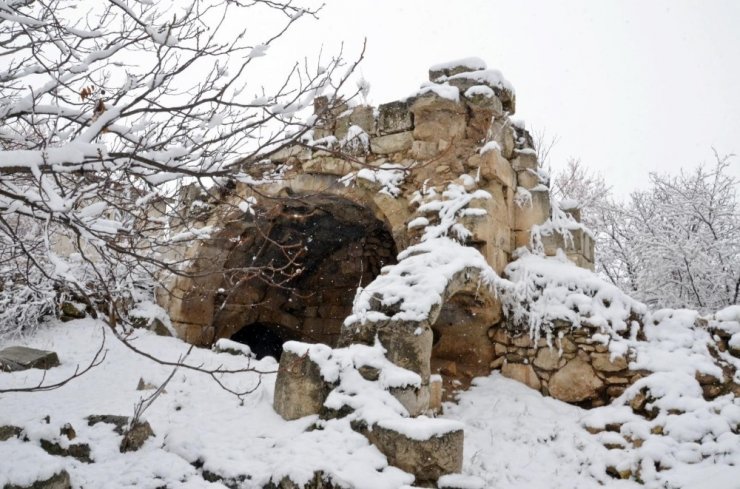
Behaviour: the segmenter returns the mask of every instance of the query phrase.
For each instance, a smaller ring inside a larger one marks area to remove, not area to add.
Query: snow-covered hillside
[[[143,415],[155,433],[138,452],[119,453],[120,436],[109,423],[87,424],[88,415],[132,415],[136,401],[154,391],[136,389],[141,380],[154,386],[164,381],[172,370],[134,353],[109,336],[104,363],[60,389],[34,393],[8,393],[0,395],[0,426],[14,425],[23,429],[21,436],[0,442],[0,486],[29,483],[49,476],[63,468],[68,471],[74,488],[189,488],[222,487],[261,488],[287,477],[301,486],[321,471],[336,487],[377,489],[409,487],[414,477],[388,465],[382,454],[343,420],[318,421],[314,416],[286,422],[271,409],[275,374],[236,374],[221,380],[235,390],[256,389],[241,400],[225,391],[206,375],[180,369],[166,386],[166,390]],[[685,414],[666,411],[651,421],[638,419],[618,399],[613,405],[588,411],[543,396],[523,385],[496,374],[476,380],[471,390],[460,395],[458,404],[447,404],[444,416],[466,424],[464,477],[448,477],[455,487],[502,488],[554,488],[641,487],[635,480],[618,480],[607,475],[607,466],[615,464],[615,455],[627,464],[651,457],[658,462],[670,458],[672,462],[645,480],[645,487],[696,487],[737,488],[737,468],[740,463],[740,402],[727,396],[705,403],[690,385],[670,384],[671,380],[650,376],[644,382],[655,392],[658,380],[665,380],[666,393],[681,395]],[[51,324],[21,342],[34,347],[57,351],[62,365],[47,372],[46,383],[66,377],[79,365],[87,364],[99,346],[103,325],[89,319]],[[242,356],[195,348],[186,360],[191,364],[235,369],[250,365],[264,372],[274,372],[278,364],[269,357],[258,361]],[[141,331],[134,342],[137,347],[174,362],[190,348],[185,342]],[[47,454],[41,447],[42,439],[67,448],[71,444],[89,444],[92,463]],[[614,430],[591,434],[597,424],[620,421],[632,431],[645,430],[643,445],[633,448]],[[44,374],[39,369],[0,375],[0,389],[37,384]],[[59,432],[65,424],[70,423],[77,435],[72,441]],[[673,326],[674,350],[692,346],[678,341],[680,331]],[[702,461],[685,455],[693,449],[712,455]],[[662,432],[650,429],[662,423]],[[608,450],[618,444],[624,451]]]

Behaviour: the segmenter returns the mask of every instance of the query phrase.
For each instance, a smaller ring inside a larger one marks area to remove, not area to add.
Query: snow
[[[467,98],[471,98],[477,96],[482,96],[488,98],[495,96],[494,91],[489,87],[485,85],[477,85],[467,89],[463,95]]]
[[[499,70],[493,69],[485,69],[487,70],[470,71],[457,74],[449,77],[445,76],[438,78],[435,82],[440,83],[447,82],[451,80],[456,80],[460,79],[467,80],[471,80],[491,87],[495,87],[507,90],[513,94],[515,91],[513,86],[509,81],[505,79],[503,75]]]
[[[433,93],[440,97],[457,102],[459,101],[460,92],[458,88],[445,83],[446,84],[442,84],[431,82],[427,82],[422,85],[420,89],[408,98],[417,97],[429,93]]]
[[[402,185],[406,177],[406,169],[404,166],[390,163],[383,163],[378,169],[368,168],[363,168],[356,173],[356,178],[365,180],[376,184],[381,187],[379,192],[390,196],[394,198],[398,197],[401,193],[400,185]]]
[[[431,71],[439,71],[462,67],[470,68],[472,70],[482,70],[487,68],[485,61],[478,57],[465,57],[467,58],[456,59],[451,61],[440,63],[433,65],[428,69]]]
[[[495,141],[489,141],[479,150],[479,154],[482,155],[490,151],[501,151],[501,148],[499,144]]]
[[[397,432],[411,439],[421,441],[443,436],[464,429],[464,424],[458,421],[447,419],[442,419],[432,418],[423,415],[415,418],[393,418],[379,421],[377,426]]]

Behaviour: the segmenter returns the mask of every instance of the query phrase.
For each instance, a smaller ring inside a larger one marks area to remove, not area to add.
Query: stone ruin
[[[513,89],[497,70],[487,70],[481,60],[471,59],[434,67],[419,92],[406,99],[374,107],[348,104],[330,111],[326,99],[317,98],[314,105],[318,125],[311,141],[282,149],[249,170],[259,185],[236,183],[233,191],[216,202],[196,193],[189,197],[196,226],[211,229],[209,238],[192,241],[183,252],[190,264],[187,276],[173,278],[158,300],[168,311],[177,334],[191,344],[210,345],[223,337],[246,343],[258,354],[281,357],[275,396],[275,409],[288,420],[315,413],[325,417],[345,416],[359,409],[347,403],[328,409],[326,403],[352,375],[400,401],[412,419],[395,414],[402,423],[442,423],[429,438],[421,440],[392,423],[356,416],[352,422],[397,465],[415,474],[422,483],[462,468],[462,428],[424,416],[440,411],[442,398],[495,369],[538,390],[569,402],[598,405],[627,384],[625,359],[612,360],[602,345],[591,345],[588,335],[564,338],[562,352],[509,327],[490,270],[501,276],[520,246],[552,256],[562,252],[577,266],[593,270],[595,244],[587,230],[578,224],[579,209],[557,209],[572,225],[565,233],[546,225],[553,215],[546,174],[541,173],[532,139],[521,123],[512,120],[517,100]],[[431,300],[424,311],[414,311],[410,299],[388,297],[398,284]],[[250,270],[252,266],[292,272],[279,287]],[[424,271],[416,282],[404,279],[414,259]],[[393,384],[397,366],[412,371],[416,378]],[[445,239],[444,254],[430,245]],[[298,260],[284,250],[301,247]]]

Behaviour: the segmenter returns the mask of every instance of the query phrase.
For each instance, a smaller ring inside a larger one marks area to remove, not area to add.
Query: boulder
[[[21,346],[11,346],[0,351],[0,370],[8,372],[19,371],[34,368],[47,370],[59,365],[59,360],[56,352],[35,349]]]
[[[6,484],[2,489],[70,489],[72,488],[69,474],[64,469],[62,471],[45,480],[37,481],[29,485],[24,485]]]
[[[292,420],[311,415],[319,414],[330,391],[330,387],[321,376],[320,367],[310,358],[308,353],[301,355],[292,352],[288,350],[284,350],[281,356],[275,386],[273,407],[277,413],[287,420]]]
[[[391,422],[382,422],[373,426],[365,435],[388,459],[388,463],[414,475],[418,484],[433,482],[443,475],[460,472],[462,468],[464,435],[461,423],[437,418],[428,418],[424,416],[417,418],[400,418]]]
[[[136,451],[142,447],[146,440],[155,435],[147,421],[137,421],[125,432],[121,443],[119,449],[122,453]]]
[[[535,390],[540,390],[541,386],[541,382],[532,366],[528,364],[507,362],[503,366],[501,370],[502,375],[522,383]]]
[[[548,388],[551,396],[566,402],[579,402],[596,398],[599,394],[604,385],[603,381],[597,376],[591,365],[577,357],[568,362],[564,367],[553,374],[549,381]]]

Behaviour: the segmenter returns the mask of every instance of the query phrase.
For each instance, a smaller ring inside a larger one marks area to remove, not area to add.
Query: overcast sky
[[[542,129],[559,139],[551,158],[555,166],[573,155],[602,172],[619,195],[643,185],[650,171],[669,172],[712,160],[712,146],[722,153],[740,152],[740,0],[687,1],[663,0],[578,1],[404,0],[328,0],[319,21],[304,20],[277,51],[282,56],[310,55],[322,45],[325,51],[336,50],[342,41],[348,56],[358,52],[364,38],[369,42],[361,73],[371,84],[370,100],[374,105],[409,95],[426,79],[428,65],[470,55],[483,58],[490,68],[499,68],[517,90],[517,118],[523,119],[529,128]],[[734,159],[734,173],[740,177],[740,158]]]

